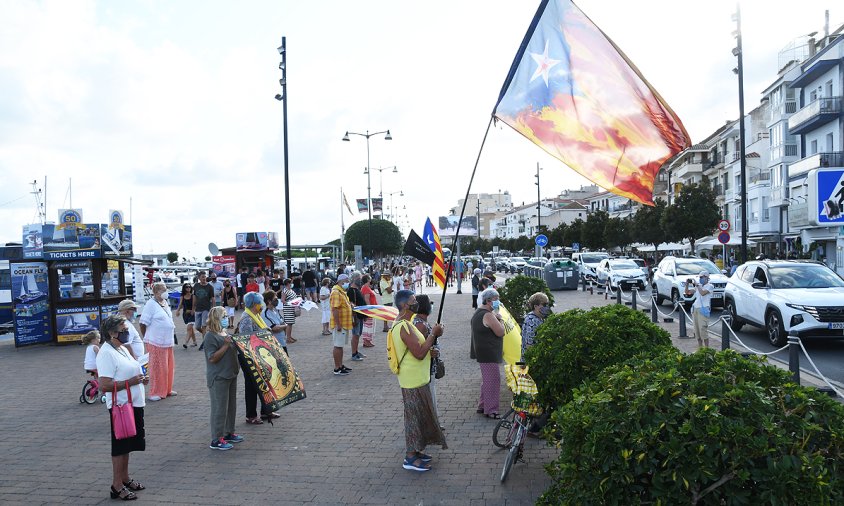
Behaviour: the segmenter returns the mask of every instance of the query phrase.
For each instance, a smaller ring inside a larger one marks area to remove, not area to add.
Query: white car
[[[634,287],[640,290],[644,290],[647,286],[647,278],[645,274],[637,264],[633,260],[627,259],[604,259],[599,264],[596,270],[597,281],[599,285],[608,285],[613,290],[621,287],[622,290],[629,290]]]
[[[661,260],[657,268],[654,272],[652,286],[656,292],[657,304],[662,304],[667,298],[674,305],[681,301],[688,309],[697,297],[696,290],[689,298],[684,295],[688,281],[697,281],[700,271],[706,271],[710,273],[710,281],[714,288],[711,301],[713,306],[723,306],[724,292],[728,279],[717,267],[713,262],[700,258],[667,256]]]
[[[828,267],[819,263],[783,260],[750,261],[738,268],[730,279],[725,292],[725,311],[730,315],[732,328],[739,331],[744,324],[765,328],[770,343],[775,346],[783,346],[787,341],[788,333],[793,327],[800,337],[844,338],[844,280]]]
[[[572,260],[578,265],[581,277],[588,279],[596,279],[598,264],[603,260],[609,258],[608,253],[598,252],[589,252],[581,253],[573,253]]]

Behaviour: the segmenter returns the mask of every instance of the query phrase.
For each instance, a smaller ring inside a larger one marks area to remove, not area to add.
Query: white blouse
[[[175,325],[170,307],[162,307],[155,298],[151,298],[146,302],[139,322],[147,327],[143,339],[145,343],[160,347],[174,347],[174,335]]]

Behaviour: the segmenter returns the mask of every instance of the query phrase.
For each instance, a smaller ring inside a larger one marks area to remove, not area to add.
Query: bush
[[[787,372],[728,351],[703,350],[690,356],[677,351],[607,369],[594,381],[583,386],[572,401],[554,413],[553,418],[564,439],[558,459],[546,467],[554,482],[537,503],[542,504],[810,504],[844,504],[844,407],[820,392],[791,383]]]
[[[527,299],[535,293],[540,292],[545,293],[548,297],[551,304],[553,305],[554,299],[547,285],[543,279],[533,278],[521,275],[518,275],[506,281],[505,285],[499,289],[500,301],[520,324],[523,323],[526,310]]]
[[[606,367],[621,363],[640,353],[660,353],[671,348],[671,340],[667,332],[649,321],[645,315],[623,305],[609,305],[585,311],[578,309],[551,315],[538,329],[534,345],[527,350],[525,358],[539,391],[539,401],[546,406],[560,406],[571,399],[574,389],[584,381],[593,378]]]

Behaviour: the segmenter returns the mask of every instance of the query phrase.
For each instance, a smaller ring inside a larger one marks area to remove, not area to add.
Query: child
[[[82,344],[86,346],[85,356],[83,366],[87,373],[96,378],[98,374],[96,366],[96,357],[99,350],[100,334],[98,331],[94,330],[87,333],[82,340]]]

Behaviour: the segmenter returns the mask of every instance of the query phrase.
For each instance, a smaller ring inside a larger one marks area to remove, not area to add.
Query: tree
[[[549,231],[548,236],[549,242],[549,246],[565,246],[565,238],[569,228],[567,224],[563,222],[556,227]]]
[[[613,217],[608,219],[605,225],[603,236],[603,241],[607,248],[621,247],[622,251],[631,241],[631,219],[627,217],[623,218]]]
[[[709,183],[705,181],[701,184],[692,183],[684,186],[672,205],[667,208],[662,219],[662,226],[669,236],[689,239],[692,254],[695,254],[695,240],[712,233],[721,217],[720,211],[715,202],[715,195]]]
[[[398,227],[388,220],[378,219],[370,220],[362,220],[353,224],[346,230],[345,239],[346,248],[353,249],[354,245],[362,245],[363,256],[369,256],[371,250],[375,256],[400,254],[403,246],[403,237]],[[369,225],[371,222],[371,230],[372,248],[369,242],[370,234]]]
[[[169,263],[173,263],[177,262],[179,258],[179,254],[176,252],[168,252],[166,256],[166,258]]]
[[[583,231],[585,223],[581,218],[577,218],[569,225],[564,238],[564,245],[573,245],[573,243],[580,243],[582,240]]]
[[[654,206],[642,206],[634,216],[632,224],[632,232],[637,242],[640,242],[654,245],[654,251],[657,251],[658,245],[663,242],[679,241],[680,237],[671,237],[666,233],[662,224],[662,219],[666,210],[667,206],[665,202],[657,199]]]
[[[605,227],[609,217],[608,212],[601,210],[589,214],[581,233],[581,241],[583,247],[591,249],[601,249],[605,247],[604,236]]]

